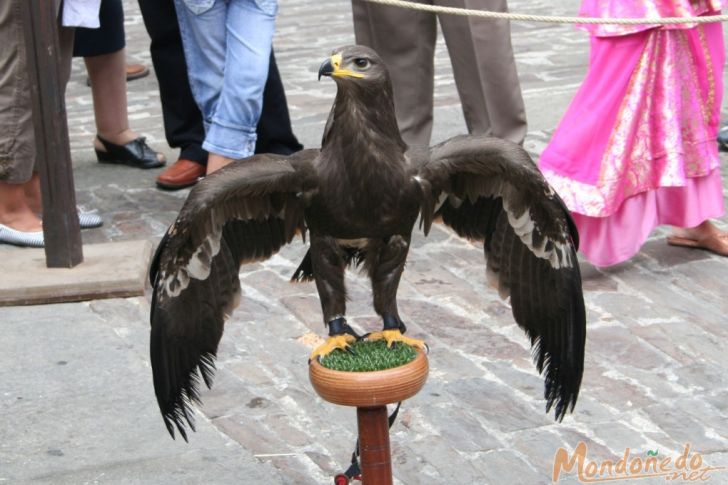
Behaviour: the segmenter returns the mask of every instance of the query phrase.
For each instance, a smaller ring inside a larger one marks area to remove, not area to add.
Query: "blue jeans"
[[[250,156],[254,153],[257,126],[261,111],[264,86],[267,79],[277,5],[277,0],[174,0],[187,63],[191,90],[203,116],[206,134],[203,148],[212,153],[233,158],[242,158]]]

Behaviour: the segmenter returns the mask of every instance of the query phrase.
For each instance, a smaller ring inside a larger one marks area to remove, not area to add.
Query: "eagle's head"
[[[373,49],[358,45],[352,45],[335,49],[329,58],[322,63],[318,73],[319,79],[323,76],[328,76],[335,80],[340,89],[349,86],[357,86],[375,89],[390,86],[388,71],[382,60]]]

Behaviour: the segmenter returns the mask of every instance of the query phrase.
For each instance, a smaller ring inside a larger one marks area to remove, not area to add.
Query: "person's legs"
[[[206,133],[209,131],[220,97],[226,58],[227,40],[226,25],[228,13],[228,7],[227,2],[216,0],[207,7],[200,7],[193,11],[184,0],[175,0],[175,4],[188,72],[190,87],[195,100],[202,114]],[[226,164],[227,160],[220,160],[221,157],[208,153],[208,173]],[[214,168],[210,170],[211,160]]]
[[[180,149],[179,159],[189,160],[204,165],[207,161],[207,152],[201,148],[205,134],[202,115],[192,95],[176,11],[173,0],[138,0],[146,29],[151,39],[150,52],[159,87],[165,134],[169,146]]]
[[[257,137],[255,149],[255,153],[273,153],[287,155],[303,149],[292,130],[290,118],[283,84],[278,70],[273,51],[271,52],[268,75],[263,94],[262,112],[257,127]]]
[[[123,8],[121,0],[102,0],[99,15],[100,28],[96,29],[78,28],[75,33],[74,57],[84,57],[92,92],[97,135],[94,145],[99,161],[106,162],[123,163],[141,168],[153,168],[163,165],[164,155],[154,152],[139,135],[131,130],[128,122],[126,83],[127,73]]]
[[[218,102],[210,121],[203,147],[210,153],[208,160],[208,174],[220,168],[233,160],[250,156],[255,152],[256,130],[262,108],[263,90],[267,79],[277,5],[275,1],[265,2],[246,0],[232,0],[228,6],[226,22],[226,52],[223,83]]]
[[[0,51],[0,180],[12,184],[22,184],[30,178],[34,168],[35,156],[34,127],[32,117],[32,106],[30,98],[30,87],[27,72],[27,58],[23,28],[19,5],[20,0],[0,1],[0,43],[3,47]]]
[[[34,172],[36,159],[35,140],[29,82],[26,63],[27,59],[24,35],[18,5],[19,0],[4,2],[0,2],[0,42],[4,47],[0,51],[0,131],[0,223],[18,231],[29,232],[40,231],[42,227],[39,215],[41,211],[41,196],[38,174]],[[58,57],[61,88],[64,92],[70,75],[73,29],[59,27],[59,48]]]
[[[125,69],[126,63],[125,48],[113,53],[84,58],[88,74],[91,82],[94,111],[97,134],[101,137],[115,144],[123,145],[136,139],[139,135],[135,133],[129,128],[127,106],[127,99]],[[103,148],[99,141],[95,139],[95,145],[98,150]]]
[[[372,47],[380,56],[388,67],[393,86],[395,110],[400,131],[405,142],[411,145],[429,145],[432,131],[434,76],[434,51],[436,39],[436,17],[430,13],[412,11],[395,7],[372,4],[361,0],[352,0],[356,43]]]
[[[467,126],[470,133],[490,135],[522,143],[527,130],[524,104],[521,93],[510,37],[510,26],[508,22],[466,17],[443,15],[439,18],[450,56],[457,88],[460,97]],[[455,7],[507,12],[507,0],[437,0],[438,4]]]
[[[209,9],[197,13],[190,10],[184,0],[175,0],[175,4],[186,63],[190,88],[196,103],[202,115],[206,131],[217,105],[223,80],[225,60],[226,40],[225,25],[227,14],[227,6],[225,1],[216,0]]]
[[[18,5],[19,0],[6,2],[0,2],[0,42],[4,47],[0,52],[0,105],[0,223],[15,230],[25,232],[36,232],[42,229],[41,220],[39,216],[42,209],[39,177],[34,171],[36,159],[34,127],[33,123],[24,35]],[[58,57],[61,88],[64,92],[70,75],[73,40],[73,29],[59,26],[59,48]]]
[[[7,226],[19,231],[28,232],[33,232],[42,230],[42,225],[40,219],[37,215],[30,207],[27,201],[25,193],[27,181],[25,184],[13,184],[4,182],[0,182],[0,224]]]

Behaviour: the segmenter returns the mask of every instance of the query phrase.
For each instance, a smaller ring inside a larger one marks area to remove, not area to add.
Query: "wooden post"
[[[49,0],[22,0],[23,28],[25,35],[28,73],[30,82],[36,147],[36,168],[40,175],[43,210],[43,226],[45,245],[46,263],[48,267],[73,267],[83,261],[82,246],[76,206],[64,95],[59,68],[59,40],[56,2]]]
[[[425,383],[429,369],[427,358],[423,351],[418,349],[416,359],[401,366],[379,371],[365,372],[347,372],[329,369],[314,360],[309,363],[309,378],[316,392],[325,400],[335,404],[357,407],[357,416],[360,464],[363,485],[389,485],[393,484],[388,418],[386,405],[403,401],[415,395]],[[344,483],[346,479],[343,474],[337,476],[336,483]],[[340,477],[344,478],[341,482],[337,481]]]
[[[357,407],[357,414],[360,460],[363,485],[392,485],[392,472],[388,418],[386,405],[376,407]]]

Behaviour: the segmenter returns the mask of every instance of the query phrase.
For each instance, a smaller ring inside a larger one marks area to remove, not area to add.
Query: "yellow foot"
[[[406,337],[397,329],[393,330],[384,330],[380,332],[372,332],[367,338],[367,340],[375,341],[385,339],[387,346],[389,348],[396,342],[401,342],[417,348],[425,349],[427,344],[422,340],[414,339]]]
[[[349,348],[349,344],[356,342],[357,338],[349,334],[340,334],[342,335],[330,336],[325,343],[316,348],[312,353],[309,360],[313,360],[327,355],[336,349],[340,349],[345,350]]]

